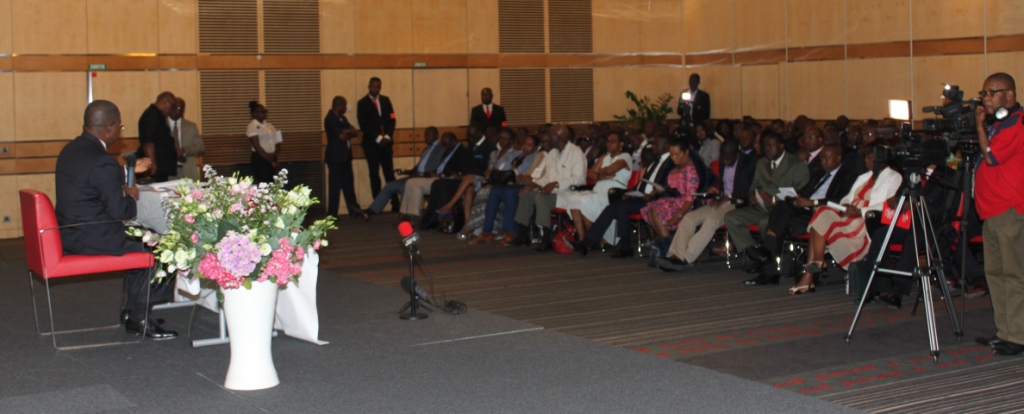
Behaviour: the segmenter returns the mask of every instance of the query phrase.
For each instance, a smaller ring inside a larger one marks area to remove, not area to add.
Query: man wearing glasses
[[[985,273],[990,292],[996,328],[995,336],[977,338],[977,342],[993,347],[993,353],[1000,355],[1018,355],[1024,352],[1024,260],[1019,252],[1024,243],[1024,113],[1016,100],[1014,79],[1006,73],[997,73],[987,77],[980,95],[983,105],[977,107],[975,113],[977,123],[980,149],[983,159],[977,171],[975,192],[977,212],[983,223]],[[985,129],[986,121],[994,121]]]
[[[164,91],[158,95],[155,102],[148,107],[140,117],[138,123],[139,147],[136,153],[138,158],[148,158],[153,161],[148,171],[153,182],[161,182],[168,181],[169,177],[176,176],[178,155],[167,119],[171,114],[177,103],[173,93]]]

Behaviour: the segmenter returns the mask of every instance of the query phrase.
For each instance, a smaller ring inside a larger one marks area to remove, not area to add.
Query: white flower
[[[228,177],[228,182],[230,185],[234,185],[238,183],[238,179],[235,177],[230,177],[229,179]]]
[[[169,250],[163,250],[160,256],[160,262],[165,263],[169,263],[173,260],[174,256],[174,252],[173,252]]]
[[[285,227],[285,225],[283,221],[279,216],[275,221],[274,226],[279,229],[284,229]]]
[[[188,260],[188,253],[183,250],[179,250],[174,253],[174,260],[179,263]]]
[[[167,272],[173,273],[177,270],[177,266],[174,264],[169,264],[167,267]]]
[[[161,270],[156,273],[156,277],[161,278],[163,278],[167,276],[167,274],[165,271]]]
[[[209,210],[209,206],[205,204],[199,204],[198,207],[198,211],[201,213],[205,213]]]
[[[262,256],[267,256],[271,254],[272,252],[272,247],[267,243],[265,243],[260,245],[260,252]]]
[[[328,240],[326,239],[322,239],[321,242],[321,246],[328,246]]]
[[[192,249],[188,252],[187,259],[190,260],[194,260],[197,256],[196,250]]]
[[[184,197],[184,201],[187,203],[192,203],[194,200],[190,194]]]
[[[294,216],[295,215],[298,213],[298,207],[297,209],[294,205],[287,207],[287,213]]]

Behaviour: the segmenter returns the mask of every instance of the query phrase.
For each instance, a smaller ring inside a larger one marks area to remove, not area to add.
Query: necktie
[[[812,195],[817,192],[826,181],[830,178],[833,173],[829,172],[824,175],[819,181],[814,188],[814,190],[812,193]]]
[[[378,115],[382,117],[381,108],[377,97],[372,97],[372,99],[376,108],[378,112]],[[381,128],[381,135],[386,135],[384,127],[382,123]]]
[[[490,106],[488,105],[489,106],[485,106],[485,114],[488,119],[490,119],[491,115]]]

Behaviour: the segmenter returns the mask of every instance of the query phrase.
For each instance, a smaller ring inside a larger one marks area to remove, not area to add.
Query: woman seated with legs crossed
[[[463,203],[463,211],[466,224],[470,222],[472,210],[477,193],[481,191],[492,171],[497,170],[512,170],[511,161],[520,156],[520,151],[511,146],[513,133],[506,129],[498,134],[498,149],[491,154],[488,167],[484,176],[468,175],[464,177],[458,189],[450,201],[436,211],[439,216],[449,215],[457,202],[461,199]],[[458,240],[467,240],[472,229],[465,224],[458,234]]]
[[[608,191],[614,188],[625,188],[632,173],[632,157],[623,151],[624,142],[617,132],[611,132],[606,139],[607,152],[597,160],[587,173],[587,179],[596,181],[593,190],[580,192],[571,194],[567,201],[567,208],[570,212],[576,229],[576,241],[581,241],[593,223],[609,203]],[[597,151],[593,147],[590,151]]]
[[[808,260],[801,278],[797,281],[796,286],[789,289],[789,294],[800,294],[815,291],[817,280],[824,268],[824,257],[826,246],[838,265],[845,270],[850,263],[863,259],[869,250],[870,240],[864,216],[869,211],[881,212],[884,202],[896,194],[902,183],[902,176],[885,164],[875,163],[873,153],[869,150],[865,155],[865,164],[870,170],[857,178],[850,192],[839,203],[846,207],[844,212],[825,206],[819,207],[812,217],[808,230],[810,237],[807,256]]]
[[[668,237],[671,231],[675,230],[681,220],[693,205],[693,194],[697,192],[700,184],[700,179],[697,171],[690,158],[690,148],[684,140],[674,139],[669,146],[670,160],[675,164],[667,179],[670,188],[655,188],[654,193],[660,196],[643,207],[640,212],[644,219],[650,226],[653,237]]]

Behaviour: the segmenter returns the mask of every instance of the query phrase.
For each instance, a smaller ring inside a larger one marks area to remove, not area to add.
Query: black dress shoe
[[[755,278],[749,279],[744,281],[744,285],[749,286],[759,286],[771,284],[774,285],[778,285],[780,281],[780,275],[777,274],[773,276],[761,275]]]
[[[439,227],[440,223],[436,221],[431,221],[427,222],[422,222],[417,226],[417,230],[424,231]]]
[[[1020,354],[1024,353],[1024,345],[1004,340],[998,344],[993,346],[993,353],[997,355],[1010,356],[1020,355]]]
[[[634,257],[634,253],[632,249],[617,249],[614,253],[610,255],[610,258],[629,258]]]
[[[894,309],[900,309],[902,305],[902,296],[890,292],[878,294],[877,298],[879,301]]]
[[[552,250],[552,243],[549,241],[543,241],[545,242],[541,242],[535,250],[537,252],[546,252]]]
[[[994,335],[990,337],[980,337],[976,338],[976,342],[983,345],[993,346],[997,346],[1007,341],[1005,341],[997,336]]]
[[[589,248],[585,246],[583,242],[571,242],[574,252],[575,252],[585,257],[588,253],[589,252]]]
[[[684,270],[688,267],[693,266],[693,264],[687,262],[674,257],[660,257],[655,259],[655,261],[658,265],[659,269],[666,272],[672,272]]]
[[[157,340],[162,340],[173,339],[178,336],[178,332],[163,329],[157,322],[151,319],[148,324],[141,321],[128,320],[125,325],[127,334],[138,335],[142,334],[143,330],[145,331],[145,337]]]
[[[750,246],[745,251],[748,257],[757,262],[762,263],[769,261],[771,258],[771,252],[766,248],[762,246]]]
[[[125,325],[130,319],[131,313],[132,312],[126,309],[122,310],[119,316],[119,320],[122,325]]]

